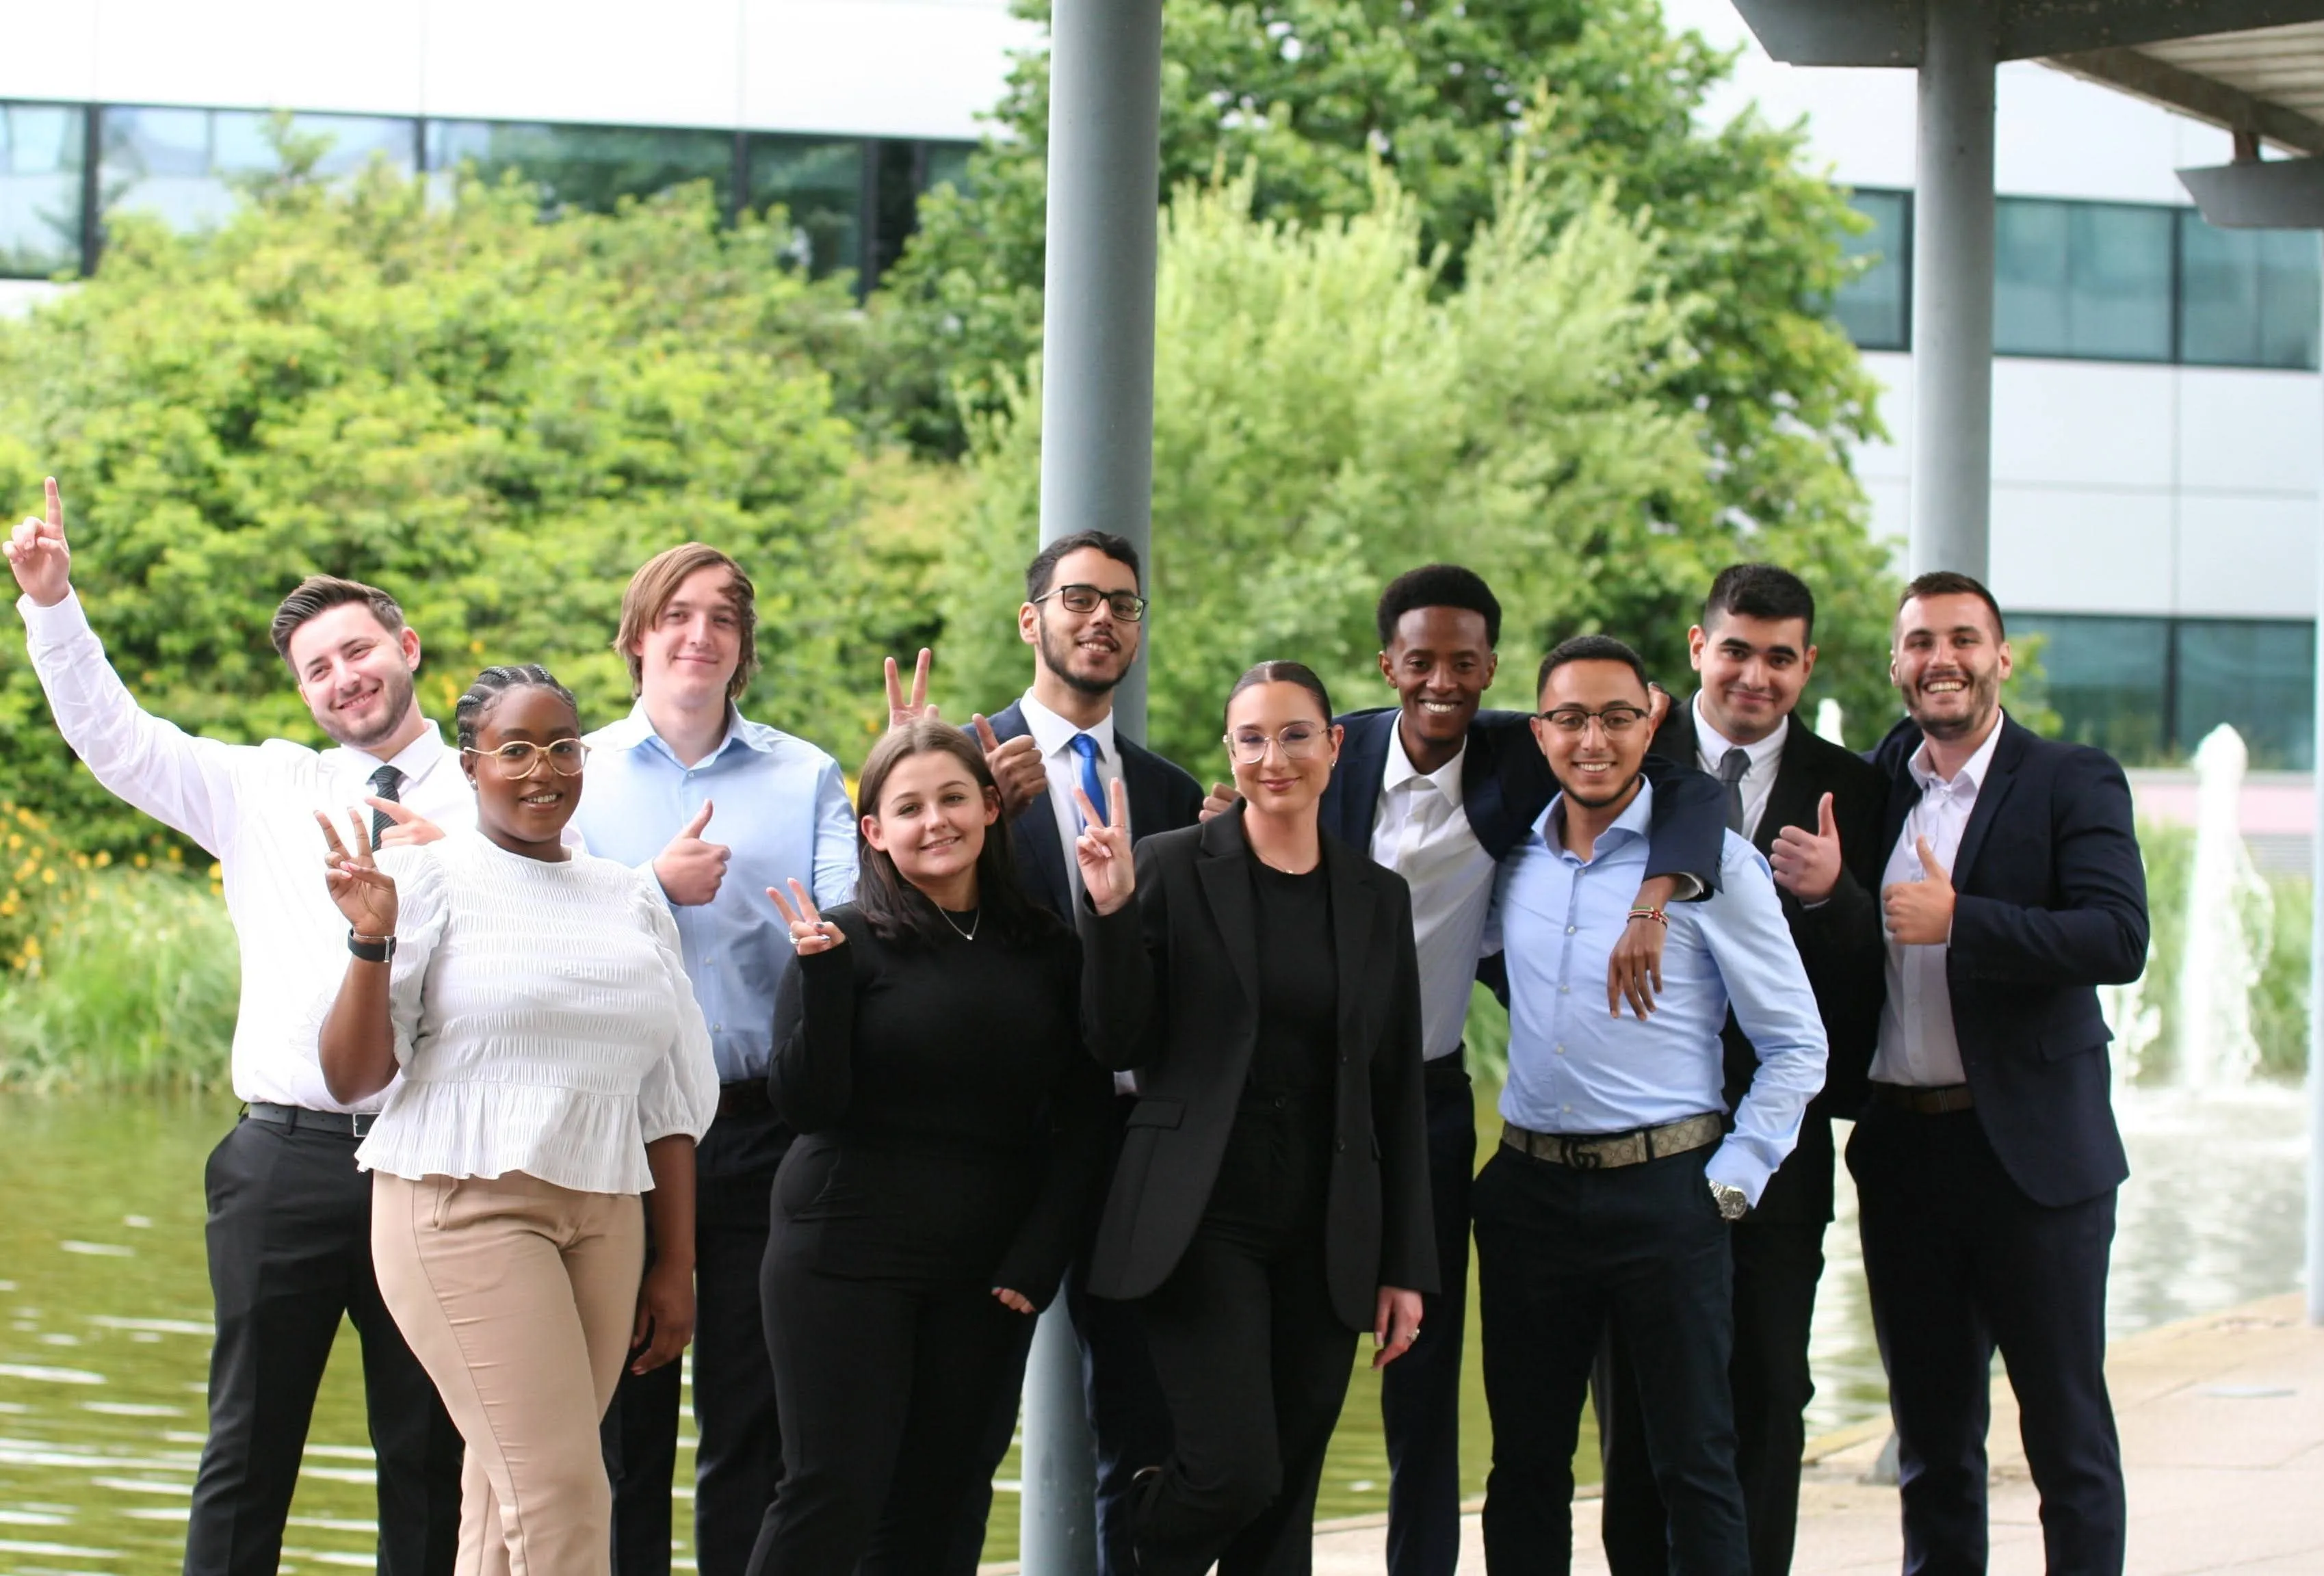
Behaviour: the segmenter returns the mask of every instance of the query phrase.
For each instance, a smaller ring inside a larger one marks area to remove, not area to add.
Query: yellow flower
[[[97,868],[101,869],[108,867],[112,862],[112,856],[109,851],[100,851],[95,857],[94,863]]]
[[[20,850],[23,845],[23,839],[21,834],[12,832],[7,838],[6,846],[11,852]]]
[[[134,856],[134,865],[139,869],[146,869],[151,864],[148,856],[141,851]]]

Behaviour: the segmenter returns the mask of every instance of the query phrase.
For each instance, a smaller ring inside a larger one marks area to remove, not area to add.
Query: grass
[[[225,1084],[239,990],[238,949],[223,902],[205,881],[157,871],[113,870],[78,875],[70,900],[57,903],[43,928],[23,935],[0,980],[0,1086],[24,1088],[199,1089]]]

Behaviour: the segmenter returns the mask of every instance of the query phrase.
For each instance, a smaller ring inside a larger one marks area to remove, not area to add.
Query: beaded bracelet
[[[1647,919],[1667,926],[1666,914],[1662,908],[1640,906],[1632,908],[1628,912],[1629,920]]]

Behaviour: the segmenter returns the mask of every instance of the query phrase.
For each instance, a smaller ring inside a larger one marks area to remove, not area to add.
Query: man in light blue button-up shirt
[[[716,548],[689,543],[659,555],[637,571],[625,594],[617,646],[628,661],[638,701],[628,717],[590,734],[586,790],[576,819],[592,852],[654,871],[673,909],[686,965],[710,1031],[722,1088],[719,1114],[698,1147],[696,1241],[653,1249],[693,1253],[697,1275],[693,1401],[698,1433],[695,1554],[701,1576],[740,1576],[780,1472],[774,1394],[761,1324],[758,1275],[767,1237],[771,1182],[790,1135],[775,1120],[765,1092],[777,981],[793,954],[767,889],[793,878],[810,883],[820,908],[852,899],[856,875],[856,823],[835,759],[804,741],[742,717],[733,704],[756,669],[753,588],[738,564]],[[625,1375],[605,1428],[609,1471],[616,1488],[616,1576],[666,1576],[669,1569],[669,1490],[678,1420],[677,1363],[641,1376]]]
[[[1542,664],[1535,734],[1565,790],[1500,867],[1486,945],[1503,950],[1512,1025],[1502,1146],[1478,1179],[1474,1198],[1486,1387],[1496,1442],[1483,1525],[1494,1576],[1571,1570],[1572,1459],[1592,1362],[1609,1320],[1641,1354],[1638,1385],[1654,1470],[1669,1511],[1675,1576],[1748,1576],[1728,1372],[1733,1323],[1728,1222],[1744,1213],[1795,1142],[1803,1110],[1822,1082],[1825,1031],[1765,861],[1741,836],[1727,835],[1717,893],[1669,911],[1660,991],[1650,1018],[1608,1013],[1602,994],[1609,952],[1628,925],[1646,864],[1653,790],[1640,772],[1661,706],[1634,651],[1609,637],[1586,636],[1563,643]],[[1730,1005],[1760,1058],[1748,1091],[1729,1120],[1724,1101],[1722,1028]]]

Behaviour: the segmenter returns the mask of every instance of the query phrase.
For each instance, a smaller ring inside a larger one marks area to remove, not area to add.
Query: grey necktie
[[[1725,790],[1727,826],[1739,835],[1746,833],[1746,811],[1742,783],[1751,763],[1747,751],[1739,747],[1730,747],[1720,761],[1720,776]]]
[[[383,765],[373,773],[369,779],[374,797],[400,803],[400,788],[403,775],[400,770],[389,765]],[[385,832],[394,824],[385,812],[374,807],[372,816],[370,832],[373,847],[377,848]]]

